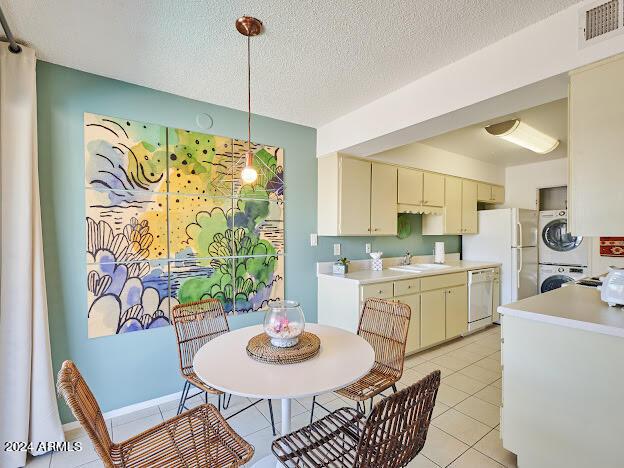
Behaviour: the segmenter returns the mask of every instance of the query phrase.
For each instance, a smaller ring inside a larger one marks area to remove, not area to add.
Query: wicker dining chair
[[[310,468],[333,467],[376,468],[395,468],[404,467],[417,456],[424,446],[440,382],[440,371],[436,370],[416,383],[383,399],[375,405],[368,417],[354,408],[341,408],[303,428],[277,439],[272,444],[272,452],[285,467]]]
[[[369,342],[375,352],[375,363],[370,372],[354,383],[336,391],[338,395],[353,400],[357,403],[357,409],[365,414],[365,401],[369,399],[372,410],[373,398],[389,388],[396,392],[396,382],[402,378],[405,355],[405,349],[411,312],[410,307],[406,304],[395,301],[390,301],[374,298],[369,298],[365,301],[360,318],[357,334]],[[323,405],[317,402],[315,396],[312,403],[310,422],[313,422],[315,406],[319,406],[329,412]]]
[[[185,380],[177,412],[179,414],[186,409],[186,401],[203,393],[207,404],[208,394],[218,395],[218,409],[221,410],[223,396],[223,409],[227,408],[226,399],[224,393],[204,383],[196,374],[193,367],[193,359],[198,350],[205,344],[214,338],[230,331],[228,321],[221,302],[217,299],[210,298],[205,300],[173,306],[171,314],[177,340],[179,361],[181,374]],[[268,406],[273,435],[276,435],[272,402],[268,399]],[[225,418],[229,419],[254,406],[263,400],[257,400]],[[192,386],[199,390],[196,394],[189,395]]]
[[[97,453],[106,467],[146,467],[240,467],[253,457],[254,449],[231,428],[214,405],[204,404],[172,418],[122,442],[113,443],[96,399],[79,371],[72,361],[64,361],[58,376],[57,387],[75,416],[87,433]]]

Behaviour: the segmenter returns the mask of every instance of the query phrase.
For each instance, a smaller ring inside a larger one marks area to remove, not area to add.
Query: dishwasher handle
[[[468,284],[482,283],[487,282],[491,282],[494,280],[495,270],[496,269],[490,268],[486,269],[468,271]]]

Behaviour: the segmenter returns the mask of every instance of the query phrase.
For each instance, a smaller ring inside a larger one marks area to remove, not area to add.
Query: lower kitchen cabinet
[[[459,336],[467,332],[468,304],[467,286],[457,286],[445,290],[446,308],[446,334],[445,338],[448,339]]]
[[[425,347],[442,341],[446,338],[445,309],[446,307],[445,302],[446,290],[441,289],[439,290],[429,291],[421,293],[420,309],[421,315],[421,324],[420,337],[421,347]]]
[[[357,332],[360,314],[365,300],[371,297],[405,303],[411,308],[411,314],[406,345],[406,354],[412,354],[422,349],[461,335],[467,331],[467,313],[468,305],[466,272],[456,272],[395,281],[385,281],[365,284],[325,275],[318,276],[318,323],[339,327],[352,332]]]
[[[421,319],[420,308],[420,294],[413,294],[396,298],[399,302],[407,304],[411,310],[411,315],[408,332],[406,347],[406,354],[410,354],[415,352],[421,347],[420,340]]]

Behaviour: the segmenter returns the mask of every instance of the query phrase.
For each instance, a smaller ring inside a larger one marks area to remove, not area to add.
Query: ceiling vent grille
[[[584,47],[624,32],[622,4],[624,0],[614,0],[606,1],[602,0],[585,6],[579,11],[579,46]]]

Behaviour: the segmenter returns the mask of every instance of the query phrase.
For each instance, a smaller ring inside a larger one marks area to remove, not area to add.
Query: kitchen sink
[[[453,267],[449,265],[430,263],[423,263],[421,264],[415,264],[392,267],[391,266],[390,270],[403,271],[420,273],[428,271],[438,270],[451,268]]]

